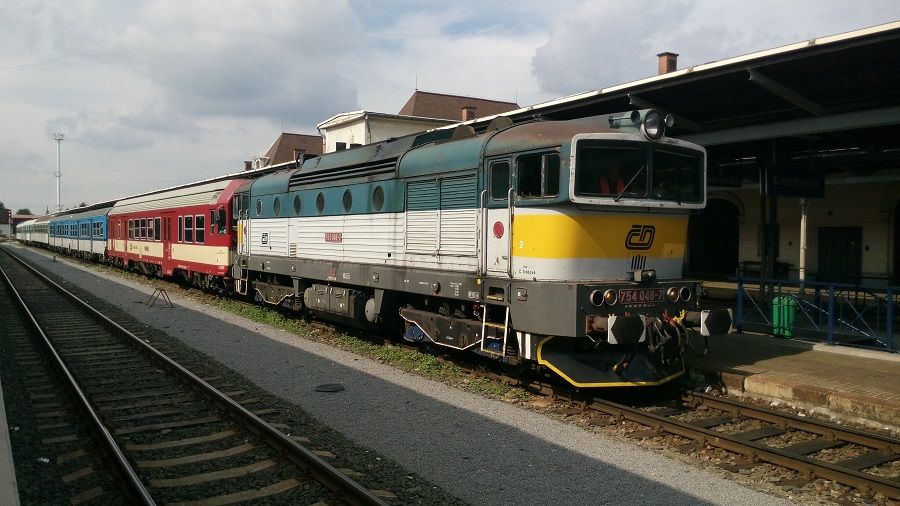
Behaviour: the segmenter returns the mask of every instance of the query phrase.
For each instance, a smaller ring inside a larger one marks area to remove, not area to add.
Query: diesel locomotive
[[[293,168],[247,181],[236,187],[231,212],[236,227],[232,274],[235,292],[357,326],[396,329],[406,340],[477,353],[511,365],[542,367],[577,387],[657,385],[683,374],[685,354],[695,336],[726,333],[732,325],[728,310],[702,310],[699,305],[700,282],[682,278],[689,214],[706,206],[706,155],[703,147],[664,136],[671,119],[652,109],[605,117],[566,121],[538,121],[514,125],[506,118],[497,118],[480,134],[467,125],[394,139],[309,159]]]

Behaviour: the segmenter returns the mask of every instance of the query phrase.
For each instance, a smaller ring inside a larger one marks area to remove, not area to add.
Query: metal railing
[[[780,336],[822,341],[831,344],[847,345],[896,352],[900,338],[894,334],[900,315],[900,286],[879,288],[847,284],[807,282],[802,285],[797,281],[777,280],[743,277],[738,277],[737,282],[735,325],[739,331],[747,330]]]

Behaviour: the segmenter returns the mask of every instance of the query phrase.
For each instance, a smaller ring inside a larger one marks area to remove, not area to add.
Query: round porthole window
[[[281,208],[280,203],[280,199],[276,196],[273,203],[273,208],[274,214],[276,217],[280,215],[280,210]]]
[[[301,210],[301,199],[299,195],[296,195],[293,201],[293,208],[296,215],[299,215]]]
[[[259,216],[261,215],[262,206],[261,204],[261,200],[258,199],[256,205],[256,215]]]
[[[378,186],[374,189],[372,198],[373,204],[376,211],[380,211],[384,204],[384,189],[380,186]]]
[[[320,192],[317,196],[316,201],[316,205],[317,209],[320,214],[323,213],[325,205],[325,199],[324,194]]]
[[[349,189],[346,189],[343,195],[343,205],[345,212],[349,212],[352,206],[352,195]]]

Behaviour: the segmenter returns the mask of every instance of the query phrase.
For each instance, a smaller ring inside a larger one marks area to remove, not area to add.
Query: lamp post
[[[56,180],[56,194],[57,212],[60,212],[62,209],[60,198],[60,185],[61,173],[60,169],[61,157],[61,141],[65,138],[64,134],[60,133],[54,133],[53,138],[57,143],[57,169],[55,174]]]

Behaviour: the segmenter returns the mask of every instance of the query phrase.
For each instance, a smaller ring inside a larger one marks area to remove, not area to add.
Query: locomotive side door
[[[249,194],[245,193],[239,193],[234,196],[232,206],[232,218],[235,223],[236,248],[237,254],[245,256],[250,254],[249,245],[249,229],[250,225],[249,214]]]
[[[510,277],[510,250],[512,213],[511,200],[512,195],[511,172],[511,163],[509,158],[487,160],[485,174],[485,190],[482,204],[482,233],[484,256],[482,260],[487,276]]]

